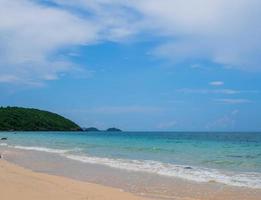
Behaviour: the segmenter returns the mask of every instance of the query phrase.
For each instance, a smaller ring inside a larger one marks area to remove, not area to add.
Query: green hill
[[[0,107],[0,131],[80,131],[81,129],[78,125],[71,121],[57,114],[46,111],[44,111],[36,109],[29,108],[13,107]]]

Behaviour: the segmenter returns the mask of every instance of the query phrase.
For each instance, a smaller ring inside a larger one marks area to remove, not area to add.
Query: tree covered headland
[[[81,131],[81,128],[75,123],[57,114],[50,112],[31,108],[11,107],[0,107],[0,131]]]

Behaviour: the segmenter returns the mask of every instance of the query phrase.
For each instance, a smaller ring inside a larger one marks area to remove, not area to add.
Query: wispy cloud
[[[177,121],[175,120],[171,120],[173,121],[162,122],[158,124],[156,128],[159,129],[170,129],[176,127],[177,123]]]
[[[5,77],[5,83],[12,83],[29,84],[33,82],[37,84],[46,80],[53,80],[58,78],[60,73],[73,71],[75,67],[74,64],[55,55],[59,49],[69,46],[76,45],[84,45],[95,42],[98,28],[92,21],[84,20],[62,9],[55,7],[51,7],[40,5],[34,1],[22,0],[15,0],[11,1],[5,0],[1,0],[0,15],[0,61],[0,67],[2,78]]]
[[[259,0],[244,0],[237,2],[222,0],[214,0],[210,1],[206,0],[195,1],[185,0],[169,0],[165,1],[151,0],[145,0],[141,1],[132,1],[132,5],[136,8],[143,14],[146,24],[153,30],[160,30],[159,34],[166,35],[171,39],[158,47],[155,53],[173,60],[173,62],[181,62],[185,60],[198,60],[205,59],[232,68],[248,70],[260,70],[261,31],[259,27],[259,22],[261,3]],[[233,8],[227,13],[228,8]]]
[[[213,81],[209,83],[209,85],[216,86],[223,86],[224,84],[224,82],[222,81]]]
[[[235,126],[236,122],[236,118],[239,113],[239,110],[232,110],[230,113],[226,114],[223,116],[215,120],[214,121],[207,124],[206,127],[207,130],[226,130],[233,129]]]
[[[71,7],[55,6],[51,6],[48,4],[42,4],[41,1],[21,0],[0,0],[1,4],[0,11],[0,59],[1,83],[28,84],[35,83],[36,85],[46,81],[59,79],[61,74],[68,73],[74,73],[79,71],[79,66],[70,61],[71,55],[75,55],[74,51],[67,55],[59,55],[60,49],[70,49],[70,47],[92,45],[102,41],[115,41],[120,38],[127,36],[130,29],[124,27],[124,20],[120,19],[116,22],[116,18],[112,21],[113,18],[102,16],[97,16],[99,11],[91,7],[93,14],[84,17],[76,12],[72,12]],[[79,6],[81,2],[75,3]],[[81,74],[85,71],[82,68]]]
[[[103,114],[129,114],[133,113],[140,114],[138,113],[143,114],[158,113],[164,111],[164,108],[159,107],[145,106],[132,105],[128,105],[126,106],[108,106],[98,107],[90,109],[90,112],[98,113]]]
[[[241,104],[252,103],[252,101],[248,99],[215,99],[215,101],[219,103],[230,104]]]
[[[256,90],[241,90],[225,89],[197,89],[185,88],[181,88],[183,89],[179,89],[175,91],[186,94],[221,94],[230,95],[246,93],[249,93],[256,94],[260,92]]]
[[[3,83],[7,83],[19,81],[21,80],[17,79],[19,78],[13,75],[9,75],[3,74],[5,75],[0,75],[0,82]]]

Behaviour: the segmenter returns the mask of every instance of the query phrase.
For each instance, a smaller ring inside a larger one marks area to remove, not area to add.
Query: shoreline
[[[167,181],[158,183],[161,180],[156,177],[152,178],[152,175],[144,176],[144,174],[131,172],[128,174],[120,170],[112,169],[105,167],[94,165],[85,165],[78,168],[74,165],[80,164],[75,161],[61,160],[59,159],[65,159],[52,154],[32,151],[16,151],[13,149],[8,149],[4,148],[4,159],[0,159],[1,163],[6,162],[5,166],[13,168],[22,168],[22,171],[27,171],[27,173],[36,176],[41,175],[39,176],[45,175],[52,179],[52,177],[55,179],[59,178],[66,179],[66,183],[71,180],[73,183],[68,183],[68,187],[75,182],[90,185],[101,186],[101,187],[98,193],[104,193],[102,188],[110,188],[120,193],[119,195],[126,193],[132,196],[131,198],[137,198],[143,200],[144,198],[157,199],[185,200],[189,199],[212,200],[258,200],[261,194],[261,190],[250,189],[242,187],[234,187],[218,184],[214,182],[203,184],[197,184],[176,179],[168,179]],[[93,174],[97,173],[97,166],[98,170],[97,179],[91,179],[92,176],[84,177],[82,173],[78,177],[76,172],[83,169],[85,173],[93,175]],[[140,180],[145,178],[142,183],[137,185],[137,183],[130,178],[134,176]],[[117,179],[121,179],[123,176],[128,177],[122,182],[117,182]],[[21,179],[21,183],[27,182],[27,176]],[[137,190],[128,190],[129,186],[135,186]],[[160,192],[168,186],[170,190],[169,190],[164,193]],[[100,200],[108,198],[106,197],[100,199],[88,198],[91,200]],[[142,184],[147,184],[151,185],[151,188],[146,187]],[[126,183],[129,184],[127,188],[122,185]],[[117,195],[116,193],[116,196],[111,199],[118,199]],[[5,189],[5,185],[0,186]],[[108,175],[110,176],[104,176],[104,174]],[[18,187],[15,185],[11,187]],[[0,174],[4,174],[2,171]]]
[[[95,157],[77,154],[68,154],[66,153],[74,149],[69,150],[65,149],[55,149],[43,147],[31,146],[10,146],[4,142],[0,146],[12,149],[14,151],[19,152],[17,151],[27,152],[31,151],[37,153],[43,153],[43,155],[47,155],[45,153],[52,155],[57,155],[62,157],[68,160],[83,163],[87,165],[91,164],[99,166],[105,166],[107,169],[110,168],[121,170],[136,172],[148,173],[153,174],[157,176],[166,177],[185,180],[191,182],[202,184],[211,182],[226,185],[233,187],[245,187],[251,189],[261,189],[260,181],[257,181],[260,176],[257,172],[247,172],[233,171],[229,171],[218,169],[214,169],[181,164],[170,164],[166,166],[162,162],[150,160],[138,161],[140,160],[117,159],[102,157]],[[149,168],[148,169],[147,165],[148,164],[153,167]],[[169,170],[173,171],[170,174]],[[232,176],[234,176],[234,180]]]
[[[48,198],[50,200],[55,200],[59,199],[68,200],[81,200],[85,199],[96,200],[104,200],[108,199],[120,200],[124,199],[129,200],[148,200],[147,198],[139,197],[133,194],[122,191],[119,189],[109,187],[96,184],[78,181],[64,177],[50,175],[32,171],[21,167],[11,163],[1,158],[0,163],[0,189],[1,199],[6,200],[18,200],[16,199],[25,200],[44,200]]]

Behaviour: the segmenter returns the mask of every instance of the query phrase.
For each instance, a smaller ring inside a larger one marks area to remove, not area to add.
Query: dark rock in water
[[[229,155],[226,157],[237,158],[243,158],[243,156],[239,155]]]
[[[7,137],[3,137],[3,138],[0,139],[2,140],[7,140]]]
[[[192,167],[184,167],[184,169],[192,169]]]
[[[90,127],[88,128],[83,128],[83,131],[90,132],[99,132],[100,130],[94,127]]]
[[[117,128],[109,128],[105,131],[110,132],[121,132],[123,131]]]

